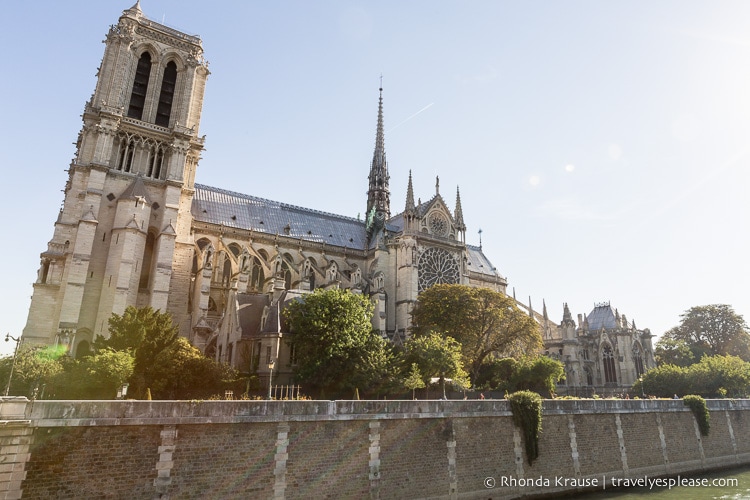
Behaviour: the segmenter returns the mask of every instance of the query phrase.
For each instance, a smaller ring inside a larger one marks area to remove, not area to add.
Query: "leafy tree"
[[[50,396],[59,399],[113,399],[119,387],[130,379],[133,373],[134,359],[130,351],[116,351],[109,349],[104,349],[98,353],[79,360],[68,357],[62,358],[63,371],[57,374],[54,383],[54,389],[50,391]]]
[[[404,387],[412,391],[412,399],[415,399],[415,390],[420,388],[424,388],[426,385],[419,370],[417,363],[412,363],[410,371],[403,383]]]
[[[689,366],[695,362],[695,356],[692,351],[689,344],[684,340],[665,336],[656,343],[655,350],[655,357],[658,365],[665,365],[670,364],[678,366]]]
[[[516,306],[514,299],[503,294],[486,288],[476,288],[463,285],[450,285],[442,284],[433,286],[421,293],[412,314],[413,325],[412,332],[415,337],[426,335],[432,332],[440,332],[460,342],[465,366],[470,370],[473,380],[477,379],[482,364],[491,356],[516,357],[535,354],[543,344],[539,327],[533,319]]]
[[[511,390],[516,391],[527,390],[543,394],[554,395],[556,384],[564,378],[564,367],[562,363],[554,359],[544,356],[538,356],[533,358],[523,358],[519,364],[516,371],[511,379],[513,386]]]
[[[506,392],[513,392],[527,390],[550,395],[554,394],[556,384],[564,378],[564,368],[561,362],[545,356],[538,356],[534,357],[523,357],[519,360],[511,358],[505,358],[492,360],[484,364],[480,369],[480,373],[476,385],[491,390],[498,390]]]
[[[670,349],[672,341],[685,343],[691,350],[695,360],[700,360],[703,355],[727,355],[738,356],[746,361],[750,361],[750,332],[746,323],[742,316],[736,313],[729,305],[715,304],[716,305],[696,306],[691,308],[681,315],[681,323],[664,334],[661,340],[657,343],[657,347],[666,352]]]
[[[487,390],[498,390],[508,392],[512,392],[512,386],[511,381],[518,369],[519,362],[513,358],[497,358],[484,363],[480,368],[479,373],[475,381],[475,386]]]
[[[18,349],[16,355],[9,395],[21,395],[29,397],[36,397],[41,396],[42,387],[53,387],[56,376],[64,370],[61,359],[65,357],[65,348],[61,346],[51,346],[47,347],[22,344]],[[2,381],[7,384],[14,358],[8,357],[1,360],[0,372],[2,373]]]
[[[674,365],[662,365],[648,371],[633,385],[632,391],[636,396],[646,395],[644,396],[670,397],[674,394],[686,394],[691,392],[687,368]]]
[[[748,394],[750,386],[750,364],[735,356],[706,356],[698,363],[688,367],[688,377],[691,383],[691,393],[698,394],[708,397],[715,397],[725,394],[734,397],[744,397]]]
[[[152,374],[154,379],[149,387],[155,399],[200,399],[222,393],[228,388],[238,386],[238,374],[229,364],[219,363],[206,357],[184,337],[180,337],[172,344],[160,353],[155,362],[156,366]]]
[[[118,352],[127,352],[132,354],[134,360],[129,392],[136,397],[145,397],[148,391],[156,398],[200,398],[223,392],[224,388],[235,384],[237,377],[236,372],[228,366],[224,366],[206,357],[186,339],[179,337],[177,327],[173,324],[171,315],[148,307],[140,308],[128,307],[122,315],[113,314],[109,321],[110,336],[106,339],[101,336],[97,337],[94,346],[98,353],[108,349]]]
[[[105,339],[102,335],[98,335],[93,345],[97,351],[107,347],[116,351],[132,350],[135,359],[130,391],[129,392],[137,397],[142,397],[145,393],[146,389],[162,382],[158,380],[157,375],[159,367],[156,361],[162,353],[176,342],[179,336],[177,326],[173,324],[171,314],[148,307],[138,308],[128,306],[122,315],[114,314],[109,318],[109,337]]]
[[[445,395],[445,379],[450,378],[457,382],[459,386],[466,386],[467,375],[463,368],[460,344],[454,339],[450,337],[444,337],[438,333],[431,333],[417,337],[412,337],[407,341],[405,357],[408,364],[416,364],[423,378],[423,382],[428,383],[434,377],[438,378]]]
[[[728,395],[735,397],[743,397],[750,393],[750,364],[735,356],[704,356],[700,362],[686,367],[680,367],[673,365],[664,365],[648,371],[633,387],[633,391],[636,395],[643,394],[661,397],[670,397],[674,394],[682,395],[687,394],[695,394],[707,397],[721,397]]]
[[[387,342],[372,330],[371,321],[373,306],[366,297],[339,289],[317,289],[300,300],[291,302],[282,312],[290,323],[292,334],[291,341],[297,353],[296,377],[301,383],[306,384],[311,393],[317,392],[321,396],[341,396],[350,397],[357,388],[362,391],[377,390],[385,373],[392,372],[388,366],[392,359]]]

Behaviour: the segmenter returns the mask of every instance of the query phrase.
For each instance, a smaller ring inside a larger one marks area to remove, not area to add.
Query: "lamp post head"
[[[269,370],[273,370],[275,366],[275,360],[272,359],[268,364],[268,366]]]

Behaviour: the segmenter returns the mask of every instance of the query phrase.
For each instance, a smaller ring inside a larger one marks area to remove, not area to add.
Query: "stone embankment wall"
[[[384,499],[455,498],[499,499],[553,494],[587,485],[595,490],[611,486],[611,478],[640,478],[690,473],[750,463],[750,400],[708,400],[712,425],[708,437],[701,436],[692,413],[678,400],[545,400],[539,459],[528,465],[520,432],[513,424],[508,401],[179,401],[27,401],[23,398],[4,398],[0,400],[0,498],[214,498],[218,499],[279,498],[380,498]]]

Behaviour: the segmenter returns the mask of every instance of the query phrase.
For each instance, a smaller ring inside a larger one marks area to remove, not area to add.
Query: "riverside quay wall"
[[[544,402],[543,429],[539,442],[539,456],[530,466],[525,455],[522,432],[514,426],[509,404],[506,400],[408,401],[28,401],[24,398],[1,398],[0,403],[0,498],[222,499],[371,498],[394,499],[442,498],[495,499],[556,495],[569,490],[611,488],[616,479],[644,480],[681,474],[685,479],[705,470],[750,464],[750,400],[709,400],[710,435],[701,436],[692,412],[679,400],[548,400]]]

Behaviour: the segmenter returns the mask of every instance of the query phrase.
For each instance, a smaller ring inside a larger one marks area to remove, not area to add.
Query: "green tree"
[[[149,386],[154,399],[203,399],[215,395],[222,395],[226,389],[237,387],[238,391],[244,390],[238,382],[238,373],[229,364],[219,363],[206,357],[184,337],[180,337],[172,344],[160,353],[155,361],[156,367],[152,373],[153,381]]]
[[[438,378],[444,396],[445,394],[445,378],[453,379],[460,387],[465,387],[468,376],[463,367],[460,343],[450,337],[444,337],[438,333],[432,333],[417,337],[412,337],[407,341],[405,354],[406,362],[410,364],[416,364],[424,382],[429,383],[432,378]]]
[[[15,395],[31,397],[41,397],[43,387],[46,393],[53,388],[57,375],[63,371],[62,361],[65,357],[65,348],[61,346],[35,346],[27,344],[22,344],[17,351],[13,368],[12,381],[10,388],[9,395]],[[3,389],[9,378],[13,361],[12,356],[1,359],[0,373],[2,373]]]
[[[687,367],[680,367],[673,365],[663,365],[649,371],[633,386],[633,391],[636,395],[645,394],[660,397],[670,397],[674,394],[682,395],[687,394],[696,394],[705,397],[723,397],[727,395],[734,397],[744,397],[750,394],[750,363],[735,356],[704,356],[701,361]]]
[[[683,339],[675,338],[671,336],[665,336],[657,342],[655,349],[655,358],[658,365],[665,365],[670,364],[678,366],[689,366],[695,362],[695,356],[692,351],[689,344]]]
[[[63,371],[58,374],[55,380],[54,389],[50,396],[59,399],[114,399],[118,389],[123,383],[128,382],[133,373],[134,359],[130,351],[115,351],[111,349],[105,349],[97,353],[79,360],[68,357],[62,359]]]
[[[511,391],[518,391],[527,390],[551,396],[555,393],[556,384],[560,381],[564,379],[564,366],[560,361],[544,356],[538,356],[536,357],[524,357],[518,364],[516,370],[511,379],[512,385]]]
[[[482,365],[476,385],[485,389],[512,392],[527,390],[547,395],[553,395],[557,383],[564,378],[564,367],[561,362],[545,356],[536,356],[534,357],[523,357],[518,360],[511,358],[494,359]]]
[[[674,365],[662,365],[648,371],[633,385],[632,392],[637,396],[642,396],[671,397],[675,394],[687,394],[691,392],[687,368]]]
[[[179,337],[177,327],[173,324],[171,315],[148,307],[140,308],[128,307],[122,315],[113,314],[109,321],[109,338],[98,336],[94,345],[98,354],[108,349],[118,352],[127,352],[132,354],[134,360],[129,393],[136,397],[145,397],[149,389],[154,398],[200,398],[222,393],[224,389],[235,385],[237,377],[236,371],[207,358],[185,338]]]
[[[416,363],[412,363],[409,373],[405,379],[403,383],[404,387],[412,391],[412,399],[416,399],[415,396],[415,390],[417,389],[424,388],[426,385]]]
[[[475,387],[487,390],[497,390],[505,392],[512,392],[512,379],[518,368],[519,362],[513,358],[496,358],[488,361],[481,366],[477,377],[475,380]]]
[[[690,382],[690,392],[707,397],[719,397],[724,394],[734,397],[745,397],[750,391],[750,364],[735,356],[704,356],[699,363],[692,365],[688,368],[688,378]]]
[[[433,286],[421,293],[412,314],[412,333],[416,338],[433,332],[440,332],[460,342],[465,366],[471,371],[473,381],[477,379],[482,364],[491,356],[510,357],[518,357],[536,354],[543,344],[539,326],[530,316],[519,309],[512,298],[498,292],[485,288],[476,288],[463,285],[449,285],[444,284]]]
[[[162,383],[156,375],[160,368],[156,362],[157,358],[167,349],[175,343],[179,337],[177,326],[173,324],[171,314],[147,307],[139,308],[128,306],[122,315],[114,314],[109,318],[109,337],[105,339],[99,335],[94,344],[95,349],[109,348],[117,351],[132,350],[135,359],[134,370],[131,380],[130,393],[137,397],[143,397],[147,388]]]
[[[684,342],[691,350],[695,361],[699,361],[703,355],[727,355],[738,356],[746,361],[750,361],[750,333],[743,317],[735,312],[729,305],[721,304],[697,306],[691,308],[681,315],[681,321],[679,325],[666,332],[657,344],[657,348],[668,351],[671,341]]]
[[[385,341],[372,330],[371,319],[374,307],[365,296],[338,289],[317,289],[300,300],[291,302],[282,312],[290,324],[292,334],[291,341],[297,355],[295,375],[300,382],[307,385],[308,392],[328,397],[351,397],[356,388],[365,393],[372,390],[377,390],[383,375],[389,371],[389,364],[392,359]]]

